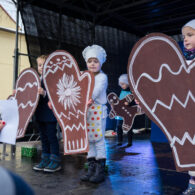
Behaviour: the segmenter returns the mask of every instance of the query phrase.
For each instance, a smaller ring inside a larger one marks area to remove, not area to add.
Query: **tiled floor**
[[[1,156],[0,165],[5,167],[21,176],[29,183],[36,193],[38,195],[91,195],[89,194],[98,195],[160,195],[158,194],[167,195],[179,195],[186,188],[188,180],[188,174],[176,172],[175,169],[172,154],[168,144],[164,143],[151,143],[150,141],[149,134],[142,134],[134,136],[133,146],[129,148],[125,147],[126,143],[120,147],[116,146],[116,138],[106,138],[108,174],[104,183],[98,185],[89,183],[80,182],[79,178],[83,172],[83,166],[86,160],[86,155],[82,154],[69,156],[63,156],[62,160],[63,168],[61,171],[53,174],[49,174],[41,172],[34,172],[32,169],[33,164],[39,162],[39,156],[34,159],[23,157],[21,158],[19,145],[16,147],[16,156],[11,156],[9,152],[11,147],[8,144],[7,149],[9,155],[4,158]],[[2,151],[2,144],[0,147],[0,151]]]

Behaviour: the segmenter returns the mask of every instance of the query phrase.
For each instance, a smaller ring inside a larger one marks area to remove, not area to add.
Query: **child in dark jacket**
[[[36,165],[32,168],[37,171],[54,172],[60,170],[61,168],[60,162],[59,145],[56,133],[57,133],[57,121],[54,115],[52,110],[48,107],[48,101],[49,101],[45,88],[42,78],[43,65],[46,59],[46,55],[41,55],[41,56],[37,58],[38,73],[39,73],[41,80],[41,86],[39,89],[40,98],[35,114],[36,120],[40,134],[42,146],[42,154],[41,158],[42,158],[41,162],[37,165]]]

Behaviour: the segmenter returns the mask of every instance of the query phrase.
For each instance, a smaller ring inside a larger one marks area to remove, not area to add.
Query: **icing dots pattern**
[[[102,130],[102,106],[97,104],[92,104],[92,105],[88,110],[87,121],[87,125],[88,137],[90,142],[94,141],[98,141],[103,137]]]

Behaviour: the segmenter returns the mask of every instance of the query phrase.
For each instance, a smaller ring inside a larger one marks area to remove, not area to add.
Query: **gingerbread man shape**
[[[122,117],[123,119],[122,129],[125,131],[129,131],[131,129],[135,116],[138,115],[143,114],[141,110],[140,106],[136,105],[133,106],[125,105],[125,102],[128,102],[129,104],[133,101],[134,97],[132,94],[127,95],[126,97],[121,100],[119,98],[114,92],[112,92],[108,94],[107,98],[109,105],[110,103],[111,109],[111,110],[109,114],[110,119],[112,119],[118,116]]]

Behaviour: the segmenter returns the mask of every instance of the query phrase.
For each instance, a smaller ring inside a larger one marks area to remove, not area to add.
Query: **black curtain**
[[[67,15],[60,15],[60,9],[59,13],[49,10],[46,8],[44,9],[33,5],[29,3],[22,3],[20,9],[25,31],[27,45],[31,67],[34,67],[36,70],[36,57],[43,54],[49,54],[54,51],[58,49],[62,49],[67,51],[73,55],[77,62],[81,70],[85,70],[86,66],[85,62],[82,56],[82,52],[85,47],[89,45],[96,44],[100,45],[106,50],[107,54],[107,60],[105,64],[104,63],[102,69],[108,76],[108,80],[109,84],[107,93],[112,92],[119,94],[121,89],[118,85],[118,77],[122,74],[127,72],[127,67],[128,59],[131,50],[133,46],[137,41],[139,39],[136,35],[124,32],[115,28],[110,27],[106,26],[95,25],[90,22],[66,16]],[[108,119],[108,127],[114,128],[114,120]]]
[[[73,55],[77,62],[81,70],[86,69],[86,65],[84,60],[82,56],[82,51],[85,47],[89,45],[96,44],[100,45],[106,50],[107,54],[107,60],[102,69],[108,76],[109,82],[108,93],[112,91],[119,93],[120,89],[118,85],[118,77],[122,74],[127,72],[127,68],[128,58],[132,47],[139,37],[132,34],[121,31],[117,29],[105,26],[95,26],[91,23],[86,21],[73,18],[63,15],[62,14],[60,20],[60,14],[52,11],[35,6],[31,4],[26,3],[22,3],[21,7],[20,9],[24,25],[29,56],[30,62],[32,67],[36,68],[36,57],[42,54],[48,54],[58,49],[62,49],[67,51]]]

